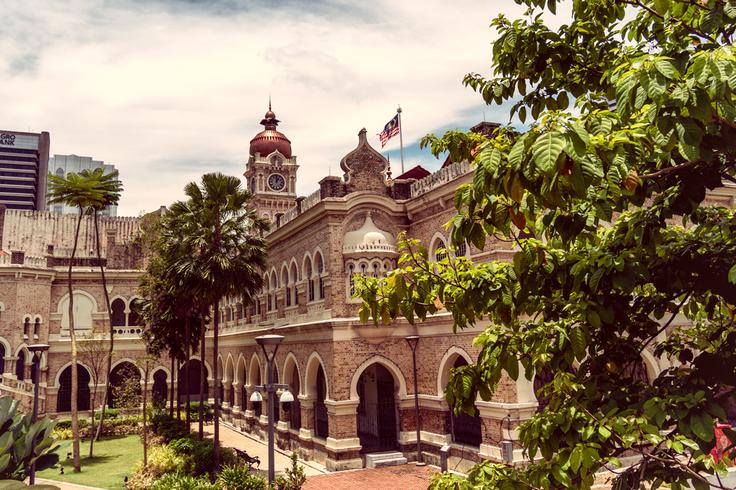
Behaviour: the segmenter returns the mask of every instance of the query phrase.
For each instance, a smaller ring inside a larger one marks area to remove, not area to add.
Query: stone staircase
[[[407,460],[400,451],[388,451],[384,452],[365,454],[365,468],[376,468],[389,466],[402,465],[406,464]]]

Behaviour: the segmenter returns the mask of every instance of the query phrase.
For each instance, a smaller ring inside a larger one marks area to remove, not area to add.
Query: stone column
[[[18,358],[15,356],[5,356],[5,364],[4,375],[10,378],[16,379],[15,368],[15,364]]]
[[[299,395],[301,415],[301,425],[299,435],[300,440],[305,441],[311,441],[312,439],[314,427],[314,399],[309,397],[308,395]]]
[[[358,400],[343,400],[339,401],[325,400],[328,414],[329,429],[325,447],[327,454],[326,466],[328,470],[333,471],[362,468],[363,464],[360,454],[361,446],[357,431],[357,414]]]

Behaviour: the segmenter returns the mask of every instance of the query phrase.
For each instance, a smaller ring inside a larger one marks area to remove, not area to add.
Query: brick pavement
[[[407,490],[426,490],[428,486],[431,475],[439,471],[436,467],[430,466],[418,467],[413,464],[370,469],[352,470],[308,477],[306,484],[303,486],[303,490],[392,490],[396,489]]]

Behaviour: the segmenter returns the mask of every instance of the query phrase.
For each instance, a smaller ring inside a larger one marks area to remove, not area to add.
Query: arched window
[[[24,319],[23,328],[23,335],[25,339],[28,339],[28,337],[30,329],[30,319],[31,318],[27,317]]]
[[[290,268],[289,279],[293,292],[293,304],[298,305],[299,303],[297,285],[299,279],[298,276],[298,271],[296,263],[292,263]]]
[[[6,354],[4,344],[0,343],[0,377],[2,376],[4,372],[5,362],[4,358]]]
[[[323,276],[325,272],[323,260],[321,253],[317,253],[316,269],[319,276],[318,281],[319,286],[318,290],[319,294],[319,299],[324,299],[325,295],[324,286],[324,280]]]
[[[40,322],[41,322],[40,318],[37,317],[35,320],[34,324],[34,328],[33,332],[34,336],[34,339],[37,339],[40,332]]]
[[[304,275],[307,282],[308,296],[308,301],[314,301],[315,297],[315,290],[314,285],[312,264],[311,260],[308,256],[306,259]]]
[[[465,242],[463,242],[456,247],[455,248],[455,256],[459,257],[461,256],[465,256],[467,252],[467,247]]]
[[[458,416],[451,410],[451,425],[453,440],[455,442],[476,447],[480,446],[482,437],[481,430],[481,419],[477,409],[475,415],[470,415],[462,411]],[[468,363],[462,356],[458,356],[453,366],[455,368],[468,365]]]
[[[291,287],[289,281],[288,272],[286,268],[282,268],[281,279],[281,283],[284,288],[285,306],[290,307],[292,303],[291,291]]]
[[[128,317],[128,326],[140,326],[140,300],[136,298],[130,301],[130,311]]]
[[[349,288],[349,292],[351,299],[355,293],[355,277],[356,275],[355,266],[353,263],[349,263],[348,268]]]
[[[111,306],[112,315],[111,320],[111,325],[114,327],[121,326],[125,326],[125,304],[123,300],[119,298],[112,301]]]
[[[439,262],[447,258],[447,252],[445,243],[441,238],[435,241],[433,249],[433,253],[435,261]]]

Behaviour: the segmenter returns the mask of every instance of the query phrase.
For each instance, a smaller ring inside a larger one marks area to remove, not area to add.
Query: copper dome
[[[286,158],[292,158],[291,142],[283,133],[279,132],[276,128],[279,122],[272,110],[269,101],[269,109],[260,124],[264,125],[265,129],[254,136],[250,143],[249,155],[254,155],[258,153],[264,157],[277,150]]]

